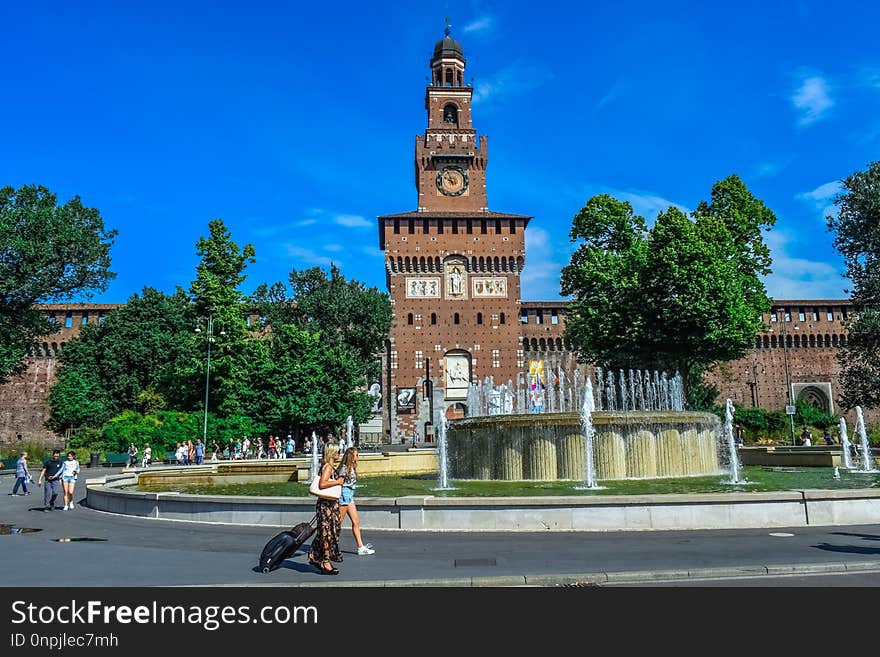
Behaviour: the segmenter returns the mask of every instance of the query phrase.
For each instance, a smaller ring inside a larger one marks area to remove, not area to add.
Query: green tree
[[[16,190],[9,186],[0,188],[0,384],[11,375],[24,371],[23,358],[39,339],[57,330],[35,306],[40,303],[90,297],[93,293],[104,291],[115,274],[110,271],[110,249],[117,231],[106,229],[98,209],[85,207],[78,196],[59,206],[55,195],[43,186],[28,185]]]
[[[846,275],[852,282],[851,299],[857,311],[849,321],[847,343],[838,356],[841,367],[840,381],[842,389],[841,402],[849,409],[857,405],[880,406],[880,161],[870,163],[866,171],[856,172],[842,181],[844,189],[835,200],[838,210],[837,217],[827,217],[829,227],[835,234],[834,245],[843,256],[847,267]]]
[[[244,411],[243,400],[249,393],[249,369],[247,342],[252,336],[246,324],[247,303],[239,288],[246,279],[245,269],[249,263],[255,262],[255,249],[249,244],[239,248],[221,219],[209,221],[209,237],[200,238],[197,244],[197,253],[201,258],[197,271],[197,275],[190,288],[195,313],[201,320],[201,335],[205,337],[206,321],[209,316],[213,321],[213,339],[211,353],[209,408],[225,416],[241,415]],[[196,356],[179,373],[181,381],[191,390],[203,389],[207,359],[208,339],[198,339]]]
[[[322,334],[309,332],[294,325],[288,324],[273,329],[270,335],[259,341],[260,356],[252,352],[252,377],[254,381],[253,398],[248,406],[250,413],[264,421],[270,429],[281,432],[289,430],[337,430],[351,414],[355,422],[363,422],[369,417],[372,400],[363,390],[363,372],[360,364],[349,349],[342,345],[328,345]]]
[[[180,289],[173,295],[168,295],[151,288],[145,288],[140,295],[134,294],[125,305],[108,314],[103,323],[85,325],[77,339],[70,341],[60,355],[61,369],[48,397],[51,410],[50,426],[56,431],[83,426],[99,427],[121,411],[141,408],[156,410],[169,402],[178,407],[193,403],[191,392],[181,390],[176,374],[193,360],[196,346],[193,331],[193,313],[186,293]],[[187,394],[190,399],[180,397]]]
[[[388,295],[355,280],[347,280],[337,267],[331,264],[329,273],[318,267],[300,271],[292,269],[289,278],[291,292],[288,296],[282,284],[277,283],[270,287],[262,284],[255,292],[253,301],[271,328],[292,323],[311,332],[320,332],[327,345],[349,349],[362,368],[365,382],[378,375],[378,360],[390,330],[392,313]]]
[[[719,362],[740,358],[750,348],[761,325],[759,316],[771,306],[759,276],[769,272],[769,255],[760,233],[776,219],[760,200],[751,195],[736,175],[714,184],[711,203],[702,202],[690,219],[676,207],[660,213],[650,230],[643,218],[634,214],[631,205],[607,195],[593,196],[575,217],[570,235],[572,241],[582,241],[562,273],[562,293],[573,296],[565,333],[582,359],[607,368],[646,368],[681,372],[685,379],[690,406],[709,409],[717,392],[702,383],[702,374]]]

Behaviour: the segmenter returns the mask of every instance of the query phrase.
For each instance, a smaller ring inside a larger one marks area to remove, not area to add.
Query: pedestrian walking
[[[152,457],[152,450],[149,443],[145,443],[142,461],[142,467],[146,468],[151,465]]]
[[[42,487],[45,480],[45,486],[43,487],[44,511],[51,511],[56,508],[55,502],[61,490],[61,473],[63,465],[60,459],[60,449],[54,449],[51,457],[44,462],[38,480],[38,485]]]
[[[129,460],[128,463],[128,467],[133,468],[137,466],[137,461],[138,449],[132,441],[128,450],[128,456]]]
[[[340,527],[339,504],[339,499],[318,496],[316,504],[317,527],[308,556],[309,563],[317,568],[320,573],[326,575],[338,575],[340,571],[332,565],[331,561],[339,562],[343,560],[338,544]],[[342,484],[344,480],[342,477],[336,477],[334,473],[338,456],[338,450],[336,446],[331,444],[326,447],[320,472],[318,485],[319,489],[323,489]]]
[[[27,485],[29,481],[32,481],[27,464],[27,451],[22,451],[19,458],[16,463],[16,480],[10,495],[14,496],[18,495],[19,487],[24,491],[20,495],[30,495]]]
[[[65,511],[74,509],[74,499],[75,483],[77,479],[80,468],[79,461],[75,459],[75,451],[71,450],[67,452],[67,459],[62,463],[61,478],[63,488],[64,508]]]
[[[357,474],[356,470],[359,454],[357,448],[349,447],[344,454],[337,475],[343,479],[339,502],[340,510],[340,526],[347,516],[351,518],[353,535],[356,542],[358,555],[370,555],[375,553],[371,543],[363,544],[358,514],[354,499],[354,491],[357,480]]]

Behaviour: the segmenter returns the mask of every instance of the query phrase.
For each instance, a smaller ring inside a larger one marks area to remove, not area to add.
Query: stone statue
[[[463,292],[462,288],[463,276],[460,266],[456,266],[452,268],[449,278],[450,280],[450,293],[454,295],[459,295]]]

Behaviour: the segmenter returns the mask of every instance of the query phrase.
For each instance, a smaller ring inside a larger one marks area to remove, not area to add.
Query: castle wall
[[[65,439],[46,428],[44,423],[50,418],[50,410],[47,402],[49,391],[57,376],[58,355],[65,347],[68,341],[78,336],[83,326],[99,321],[120,304],[46,304],[39,306],[58,329],[55,333],[45,337],[26,360],[27,368],[23,375],[16,376],[0,386],[0,446],[5,448],[29,442],[62,447]]]

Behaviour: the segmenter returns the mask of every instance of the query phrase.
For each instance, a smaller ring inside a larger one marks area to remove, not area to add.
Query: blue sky
[[[575,248],[568,238],[572,218],[591,195],[606,192],[629,201],[650,220],[669,205],[691,209],[708,196],[713,182],[737,172],[779,217],[767,239],[774,258],[774,272],[765,282],[775,298],[842,298],[847,282],[824,220],[841,179],[880,158],[880,5],[861,2],[610,3],[490,1],[367,3],[231,2],[58,2],[2,3],[3,100],[0,104],[0,185],[44,184],[64,201],[75,195],[102,212],[106,225],[120,230],[111,254],[118,277],[94,301],[121,302],[148,285],[169,292],[192,281],[197,263],[195,244],[213,218],[223,218],[238,244],[253,243],[258,256],[242,289],[248,294],[261,282],[286,281],[290,270],[337,262],[346,276],[385,289],[383,258],[378,248],[376,216],[416,209],[413,169],[414,137],[425,129],[424,91],[429,59],[449,14],[453,36],[462,43],[475,90],[475,128],[489,137],[488,194],[492,210],[532,215],[522,290],[523,300],[559,299],[559,271]]]

